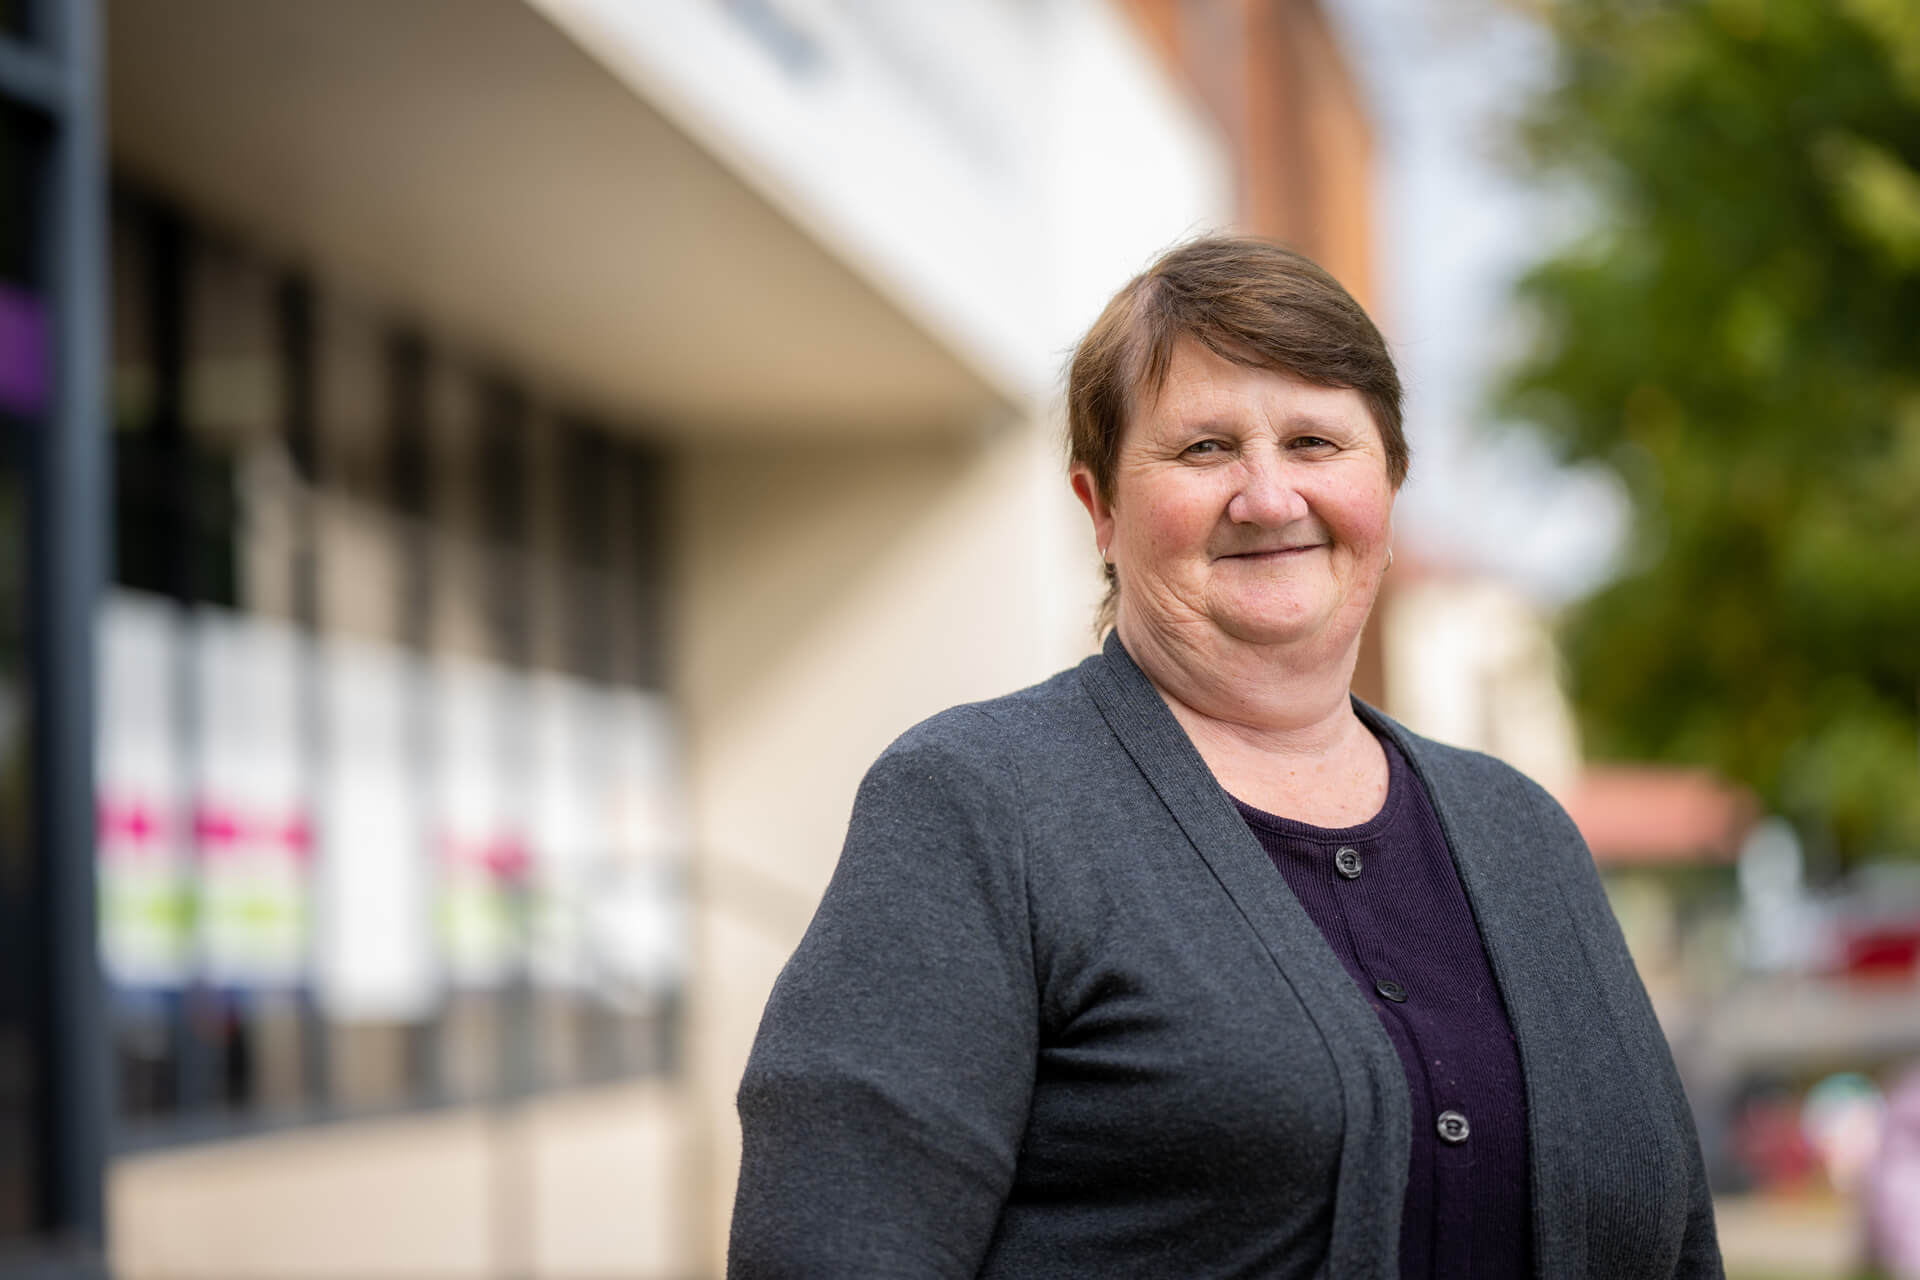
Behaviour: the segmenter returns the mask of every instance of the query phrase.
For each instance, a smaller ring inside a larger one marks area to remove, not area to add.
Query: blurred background
[[[1073,341],[1119,284],[1183,235],[1236,226],[1303,247],[1375,311],[1404,365],[1414,457],[1389,584],[1370,624],[1356,688],[1419,731],[1507,758],[1556,792],[1586,832],[1687,1081],[1712,1173],[1730,1274],[1750,1280],[1920,1274],[1920,6],[1901,0],[291,0],[0,0],[0,1276],[689,1278],[720,1275],[740,1141],[731,1101],[765,996],[827,881],[860,772],[900,729],[941,707],[1025,685],[1092,651],[1098,563],[1063,476],[1058,376]]]

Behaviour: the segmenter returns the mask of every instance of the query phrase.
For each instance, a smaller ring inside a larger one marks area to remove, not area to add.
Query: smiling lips
[[[1320,542],[1262,549],[1257,549],[1234,553],[1229,553],[1216,558],[1222,559],[1264,559],[1317,549],[1327,544]]]

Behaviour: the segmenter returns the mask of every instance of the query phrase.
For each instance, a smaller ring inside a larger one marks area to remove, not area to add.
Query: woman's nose
[[[1307,505],[1296,484],[1291,469],[1277,458],[1253,457],[1245,463],[1240,472],[1240,487],[1228,503],[1227,517],[1235,523],[1275,527],[1300,519],[1307,514]]]

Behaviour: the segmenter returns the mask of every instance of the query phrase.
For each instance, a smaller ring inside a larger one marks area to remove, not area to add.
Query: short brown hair
[[[1389,480],[1396,490],[1404,480],[1411,460],[1402,421],[1402,387],[1386,343],[1365,311],[1329,273],[1302,254],[1263,238],[1211,234],[1174,247],[1117,293],[1075,349],[1068,373],[1067,406],[1070,463],[1086,465],[1102,498],[1111,502],[1119,447],[1135,406],[1159,396],[1178,340],[1187,336],[1234,363],[1285,373],[1308,382],[1359,391],[1383,439]],[[1107,597],[1100,610],[1100,628],[1111,626],[1118,581],[1109,564]]]

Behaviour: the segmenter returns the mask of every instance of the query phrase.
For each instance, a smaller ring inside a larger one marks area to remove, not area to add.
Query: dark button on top
[[[1470,1134],[1470,1125],[1465,1115],[1456,1110],[1449,1109],[1440,1112],[1436,1118],[1436,1129],[1441,1140],[1451,1145],[1457,1145],[1465,1142]]]
[[[1398,1003],[1404,1002],[1407,998],[1407,990],[1400,984],[1391,980],[1378,980],[1376,984],[1376,989],[1380,995],[1390,1001]]]
[[[1350,880],[1358,878],[1362,873],[1363,861],[1359,853],[1351,847],[1342,847],[1334,854],[1334,865],[1339,875]]]

